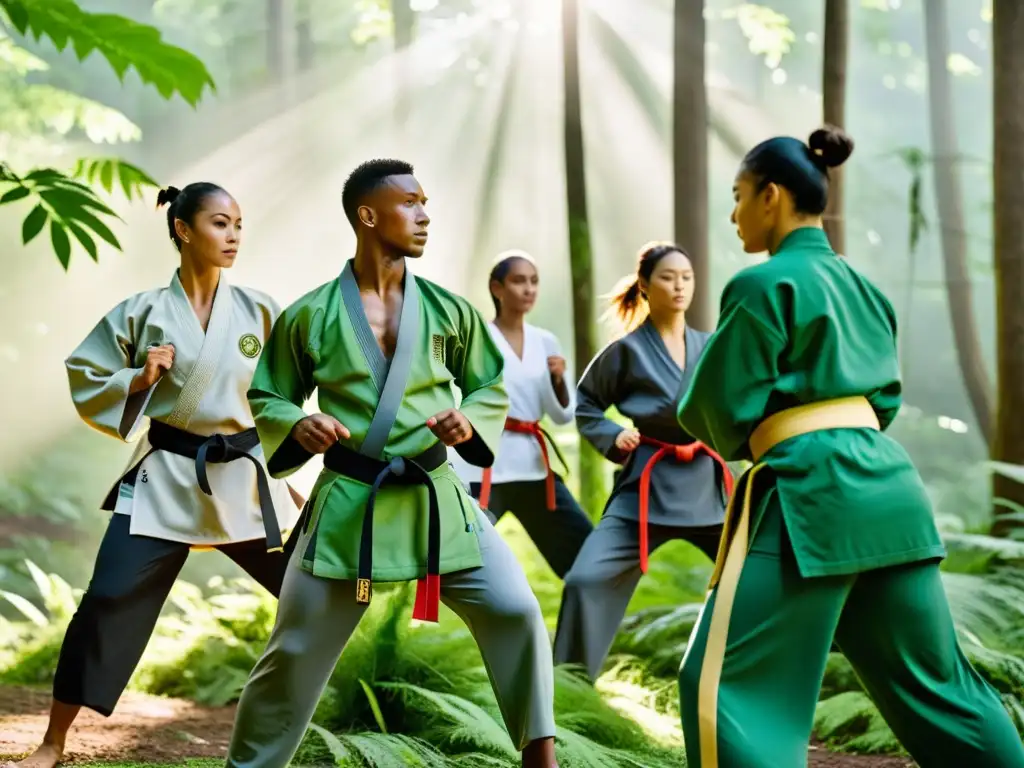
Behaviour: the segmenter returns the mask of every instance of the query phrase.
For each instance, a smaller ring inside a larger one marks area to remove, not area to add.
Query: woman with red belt
[[[675,410],[710,334],[688,327],[685,315],[694,293],[694,269],[683,249],[673,243],[651,243],[640,251],[637,272],[614,297],[612,307],[631,332],[605,347],[590,364],[579,382],[576,421],[581,435],[609,460],[622,464],[601,521],[580,552],[567,576],[554,644],[555,662],[584,664],[593,680],[597,678],[639,579],[646,572],[649,553],[670,540],[685,539],[715,560],[732,476],[719,456],[680,428]],[[605,416],[605,412],[613,406],[634,425],[627,428]]]
[[[494,524],[508,511],[516,515],[555,574],[563,579],[594,526],[553,468],[553,459],[566,468],[560,453],[539,422],[546,415],[557,425],[571,422],[575,406],[575,388],[557,339],[551,332],[526,323],[525,317],[535,304],[539,281],[535,261],[525,252],[516,250],[500,253],[490,274],[489,286],[497,317],[487,327],[505,359],[504,382],[509,396],[510,408],[494,465],[483,471],[464,462],[455,452],[449,452],[452,464]]]

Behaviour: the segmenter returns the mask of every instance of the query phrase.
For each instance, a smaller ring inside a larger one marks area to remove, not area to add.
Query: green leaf
[[[128,69],[135,69],[142,81],[152,86],[167,100],[176,93],[195,108],[206,87],[216,90],[215,83],[202,61],[189,52],[165,42],[156,28],[119,15],[86,12],[71,0],[0,0],[0,8],[4,9],[15,28],[23,35],[31,34],[38,40],[47,36],[61,52],[70,44],[79,60],[85,60],[94,50],[104,56],[122,82]]]
[[[66,271],[70,261],[70,241],[60,222],[51,219],[50,228],[51,241],[58,259]]]
[[[98,262],[98,253],[96,245],[91,236],[81,227],[73,221],[66,221],[67,228],[75,237],[82,246],[88,253],[94,262]]]
[[[364,680],[361,677],[358,681],[366,696],[379,729],[384,734],[388,733],[385,720],[376,696],[370,685]]]
[[[13,189],[4,194],[0,199],[0,205],[20,200],[28,196],[31,192],[29,188],[24,186],[20,186]]]
[[[121,249],[120,244],[113,232],[97,217],[90,212],[83,208],[76,211],[74,218],[92,230],[108,243],[119,250]]]
[[[141,169],[117,157],[113,158],[80,159],[76,165],[73,175],[92,183],[97,175],[101,175],[101,182],[108,192],[112,192],[113,180],[117,179],[126,198],[131,201],[135,194],[142,198],[144,187],[158,188],[159,184]]]
[[[87,194],[71,189],[53,188],[39,191],[39,196],[64,218],[74,217],[76,211],[85,208],[91,208],[108,216],[117,216],[114,212],[94,195],[91,191]]]
[[[38,204],[25,219],[22,226],[22,234],[23,244],[27,244],[33,240],[40,232],[48,219],[48,211],[40,204]]]
[[[102,163],[100,174],[100,180],[103,187],[109,194],[112,190],[113,180],[115,169],[114,163],[110,161],[106,161]]]

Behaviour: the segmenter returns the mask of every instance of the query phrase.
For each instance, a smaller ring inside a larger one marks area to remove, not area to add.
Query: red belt
[[[639,532],[640,566],[642,573],[646,573],[648,568],[648,510],[651,473],[655,465],[665,457],[670,456],[679,462],[692,462],[700,452],[711,457],[721,467],[726,497],[731,496],[733,487],[733,477],[723,458],[711,448],[700,442],[694,442],[687,445],[676,445],[641,436],[641,443],[653,446],[657,448],[646,463],[640,477],[639,490]]]
[[[549,441],[563,467],[567,469],[565,461],[553,440],[537,421],[531,422],[507,417],[504,426],[505,431],[534,436],[540,446],[543,460],[547,473],[546,478],[546,502],[548,510],[552,511],[556,509],[555,492],[555,475],[551,468],[547,445]],[[478,502],[483,509],[488,507],[492,481],[492,468],[488,467],[483,470],[480,495]]]

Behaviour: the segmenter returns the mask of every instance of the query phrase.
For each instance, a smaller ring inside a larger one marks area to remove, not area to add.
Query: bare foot
[[[49,743],[43,743],[30,755],[17,763],[11,762],[4,763],[1,768],[55,768],[63,757],[64,747]]]

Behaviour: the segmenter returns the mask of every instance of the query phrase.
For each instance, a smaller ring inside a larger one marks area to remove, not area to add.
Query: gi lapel
[[[359,449],[360,453],[375,458],[381,458],[402,402],[410,374],[420,330],[419,295],[416,282],[407,265],[404,280],[404,297],[395,352],[389,364],[380,348],[366,319],[350,260],[340,276],[342,298],[360,346],[380,394],[374,416]]]
[[[420,335],[419,294],[415,277],[406,266],[403,282],[404,298],[395,353],[388,365],[366,319],[350,260],[340,276],[342,300],[380,394],[375,412],[359,450],[360,454],[381,460],[405,393]],[[429,508],[427,565],[425,578],[418,580],[413,615],[413,619],[437,622],[440,596],[440,514],[436,493],[429,476],[421,467],[411,470],[413,475],[419,474],[428,491]],[[368,604],[371,595],[372,519],[374,501],[381,486],[395,470],[395,460],[401,465],[403,459],[394,459],[376,478],[365,510],[360,553],[360,575],[357,579],[357,602]],[[397,474],[411,471],[403,468]]]
[[[682,399],[687,390],[703,348],[704,342],[699,332],[687,325],[684,331],[684,336],[686,349],[685,356],[685,367],[682,372],[680,387],[677,398],[677,402]]]
[[[219,363],[224,353],[224,348],[229,335],[232,307],[231,289],[222,271],[215,296],[210,318],[200,352],[179,393],[174,409],[165,422],[185,431],[215,374]],[[182,324],[200,330],[198,321],[184,296],[185,307],[181,306],[182,296],[175,296],[176,308],[180,315],[189,312],[193,317],[178,317]],[[177,272],[173,281],[178,282]],[[193,326],[186,325],[190,319]]]

